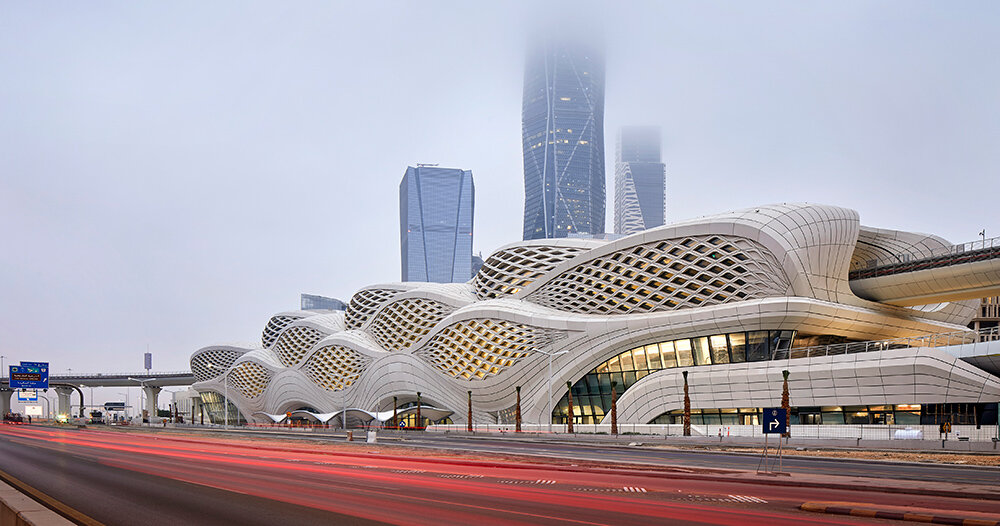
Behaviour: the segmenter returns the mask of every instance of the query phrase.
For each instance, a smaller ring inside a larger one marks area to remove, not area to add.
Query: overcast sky
[[[53,371],[137,371],[148,344],[157,370],[184,370],[193,351],[212,343],[257,341],[270,314],[297,308],[300,292],[348,298],[361,286],[399,280],[398,185],[408,164],[433,163],[473,170],[476,187],[474,248],[485,255],[522,236],[523,190],[520,113],[526,35],[542,11],[571,23],[599,23],[607,49],[606,123],[607,187],[613,189],[614,136],[619,125],[662,125],[668,181],[668,221],[774,202],[805,201],[851,207],[873,226],[937,233],[955,242],[1000,234],[996,202],[1000,183],[1000,6],[995,2],[619,2],[538,6],[511,2],[0,2],[0,352],[6,360],[50,361]]]

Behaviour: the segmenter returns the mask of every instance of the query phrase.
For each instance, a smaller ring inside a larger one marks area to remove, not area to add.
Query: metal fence
[[[812,440],[901,441],[939,441],[946,438],[950,441],[989,442],[1000,439],[997,425],[984,425],[978,428],[974,425],[954,425],[947,437],[940,433],[939,425],[886,425],[882,424],[858,425],[793,425],[789,426],[792,438]],[[764,438],[762,425],[691,425],[692,436],[706,438]],[[619,435],[640,435],[669,437],[683,435],[683,424],[638,424],[624,423],[618,425]],[[610,424],[574,424],[574,435],[610,435]],[[476,433],[515,433],[514,424],[477,424],[473,426]],[[467,432],[466,424],[430,425],[428,431],[449,432]],[[522,424],[522,432],[532,434],[549,434],[549,426],[544,424]],[[551,434],[568,434],[566,424],[552,424]]]
[[[936,347],[953,345],[970,344],[992,341],[1000,341],[1000,326],[976,331],[964,331],[873,341],[843,343],[809,347],[777,350],[772,353],[772,360],[783,360],[793,358],[804,358],[824,356],[920,347]]]
[[[873,258],[853,261],[850,268],[851,273],[859,273],[882,267],[905,267],[918,262],[939,260],[946,261],[953,258],[980,253],[1000,253],[1000,237],[994,237],[940,248],[927,251],[892,253]]]

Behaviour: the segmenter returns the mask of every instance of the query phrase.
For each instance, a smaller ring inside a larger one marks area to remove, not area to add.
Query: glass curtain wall
[[[595,368],[574,384],[571,390],[574,403],[574,423],[590,424],[600,422],[611,409],[611,382],[617,382],[616,392],[619,396],[638,381],[652,372],[670,368],[761,361],[769,360],[775,351],[783,351],[789,349],[795,335],[795,331],[752,331],[673,340],[636,347],[615,356]],[[568,410],[568,399],[565,394],[553,410],[553,423],[565,423]]]
[[[200,395],[204,410],[213,424],[223,425],[226,421],[223,409],[225,405],[226,399],[223,394],[215,392],[202,392]],[[230,398],[228,405],[228,421],[230,425],[243,425],[247,422],[242,416],[237,407]]]

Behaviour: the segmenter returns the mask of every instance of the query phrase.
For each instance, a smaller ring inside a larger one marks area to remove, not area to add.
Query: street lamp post
[[[50,420],[51,412],[51,403],[47,396],[47,394],[43,394],[42,399],[45,400],[46,404],[46,420]]]
[[[224,375],[224,429],[228,430],[228,404],[229,406],[228,397],[228,375]]]
[[[548,358],[548,432],[552,434],[552,414],[553,410],[552,405],[552,362],[553,356],[556,356],[568,353],[570,350],[565,350],[557,352],[538,350],[534,351],[546,355]]]
[[[127,390],[123,393],[120,392],[116,394],[123,395],[124,395],[125,399],[125,411],[127,416],[128,414],[128,410],[130,409],[129,398],[128,388],[125,389]]]
[[[129,376],[127,380],[139,382],[141,387],[140,392],[140,418],[142,413],[142,395],[145,388],[145,383],[153,379],[149,378],[145,379],[141,379],[130,377]],[[150,419],[153,417],[150,415]]]

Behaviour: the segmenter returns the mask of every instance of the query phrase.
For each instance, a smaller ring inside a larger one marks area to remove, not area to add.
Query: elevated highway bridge
[[[156,415],[156,400],[163,386],[183,386],[192,385],[195,381],[194,375],[189,371],[177,371],[179,372],[97,373],[71,374],[57,374],[49,376],[49,386],[57,392],[57,414],[70,414],[71,394],[75,391],[80,395],[80,416],[84,416],[84,408],[82,387],[141,387],[146,397],[146,410],[152,415]],[[9,378],[0,378],[0,409],[5,413],[10,411],[10,402],[14,392],[9,385]]]
[[[932,254],[888,254],[877,259],[858,261],[852,266],[849,275],[851,289],[857,296],[870,300],[905,307],[964,300],[1000,295],[1000,237],[952,246]]]

